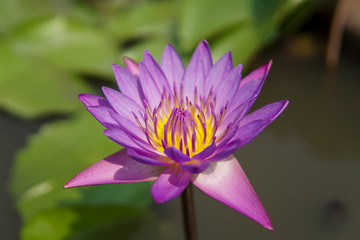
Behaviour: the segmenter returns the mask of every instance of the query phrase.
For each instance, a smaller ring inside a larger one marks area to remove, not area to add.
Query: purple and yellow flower
[[[117,143],[125,148],[103,159],[78,174],[65,185],[65,188],[101,184],[154,181],[151,192],[155,202],[162,203],[170,200],[181,194],[190,182],[209,195],[261,224],[268,229],[273,229],[272,224],[264,208],[236,158],[232,155],[234,151],[252,140],[285,109],[289,101],[285,100],[269,104],[251,113],[247,114],[258,95],[271,66],[271,62],[257,69],[242,79],[241,73],[242,65],[233,66],[231,52],[225,53],[214,65],[207,41],[200,41],[186,69],[177,53],[171,45],[167,45],[163,52],[160,66],[146,50],[143,59],[139,64],[125,57],[127,68],[114,64],[113,69],[120,92],[107,87],[103,87],[105,98],[89,94],[82,94],[78,97],[86,106],[89,112],[102,124],[106,127],[104,134]]]

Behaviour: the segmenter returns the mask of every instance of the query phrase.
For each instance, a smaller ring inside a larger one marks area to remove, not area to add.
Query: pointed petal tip
[[[83,102],[86,100],[84,99],[86,95],[85,93],[82,93],[78,95],[78,99]]]
[[[207,40],[205,39],[204,39],[200,41],[199,45],[202,44],[209,46],[209,44]]]
[[[123,57],[123,61],[124,61],[127,68],[134,76],[139,76],[139,66],[137,62],[132,59],[127,57]]]

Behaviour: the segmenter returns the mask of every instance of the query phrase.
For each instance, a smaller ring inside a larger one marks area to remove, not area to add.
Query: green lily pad
[[[84,110],[78,115],[70,119],[52,123],[43,127],[38,134],[30,138],[26,147],[19,151],[16,157],[11,182],[11,190],[16,200],[17,206],[21,213],[23,219],[28,219],[37,212],[59,206],[68,206],[76,204],[89,204],[93,205],[114,204],[125,204],[140,207],[145,207],[151,203],[150,187],[151,183],[139,183],[117,184],[84,187],[69,189],[63,189],[63,185],[75,175],[92,164],[113,153],[121,149],[121,147],[113,142],[102,134],[102,127],[89,113]]]
[[[118,239],[124,239],[136,229],[143,210],[134,207],[110,205],[108,206],[79,206],[55,208],[46,210],[39,212],[30,218],[22,229],[21,236],[23,240],[61,240],[65,239],[69,240],[74,239],[81,240],[114,239],[114,235]]]
[[[174,23],[178,1],[156,1],[152,2],[146,1],[143,3],[122,8],[110,15],[108,17],[106,21],[105,26],[113,35],[122,40],[158,35],[170,35]]]
[[[28,21],[16,29],[11,34],[11,43],[13,47],[20,54],[38,57],[62,69],[76,71],[84,73],[108,76],[112,76],[111,64],[115,61],[118,53],[115,43],[107,33],[84,22],[63,16],[54,16],[52,17],[42,18],[31,21]]]
[[[46,62],[33,57],[23,56],[17,53],[10,45],[9,41],[0,41],[0,64],[1,68],[0,75],[0,107],[5,109],[10,112],[25,118],[32,118],[53,113],[69,113],[78,108],[78,104],[77,95],[82,92],[92,92],[91,88],[78,76],[53,67]]]
[[[220,31],[224,29],[249,19],[252,17],[249,10],[251,1],[247,0],[243,1],[225,0],[220,1],[216,0],[185,0],[180,13],[179,36],[179,41],[185,50],[189,51],[193,49],[201,39],[208,39]]]

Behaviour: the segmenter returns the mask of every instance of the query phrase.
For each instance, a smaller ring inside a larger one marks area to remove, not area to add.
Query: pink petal
[[[139,75],[139,67],[138,63],[131,59],[126,57],[124,57],[124,61],[128,70],[134,75],[134,76],[139,77],[140,73]]]
[[[155,180],[161,173],[165,167],[158,167],[142,164],[134,160],[127,155],[125,148],[119,151],[92,165],[72,178],[64,187],[67,188],[83,186],[103,184],[119,183],[138,182],[142,182]]]
[[[205,79],[209,72],[212,66],[212,59],[210,49],[208,43],[204,40],[200,42],[192,56],[192,57],[186,69],[183,80],[184,96],[189,98],[190,101],[194,102],[195,90],[194,92],[196,86],[199,93],[203,93],[205,88]]]
[[[151,191],[153,198],[156,203],[162,203],[166,202],[175,198],[183,192],[187,185],[190,179],[190,173],[179,168],[177,164],[173,164],[168,166],[155,182],[152,186]]]
[[[245,77],[242,80],[240,84],[239,89],[247,83],[251,81],[260,81],[259,83],[263,81],[267,76],[269,72],[272,65],[272,61],[271,59],[268,63],[258,68],[250,73]]]
[[[161,61],[161,67],[168,81],[171,88],[177,87],[175,89],[179,89],[180,85],[179,85],[182,80],[185,70],[184,64],[183,63],[181,59],[173,47],[169,44],[164,49]]]
[[[228,158],[218,162],[211,163],[208,169],[201,173],[196,175],[192,175],[191,181],[200,189],[208,195],[225,204],[245,215],[269,229],[273,229],[272,223],[259,199],[245,174],[237,160],[237,159],[232,156]]]

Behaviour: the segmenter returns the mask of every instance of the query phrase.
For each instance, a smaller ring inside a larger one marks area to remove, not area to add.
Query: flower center
[[[190,158],[203,150],[216,140],[215,135],[218,126],[225,114],[226,107],[221,110],[217,117],[214,112],[215,98],[211,91],[206,98],[199,96],[195,87],[195,96],[192,103],[187,97],[184,99],[181,86],[179,97],[175,88],[173,97],[164,90],[159,105],[152,110],[145,100],[146,108],[146,112],[144,116],[145,128],[141,125],[137,117],[135,116],[139,125],[145,133],[149,144],[157,150],[162,152],[166,148],[171,147],[175,147],[190,157]]]

